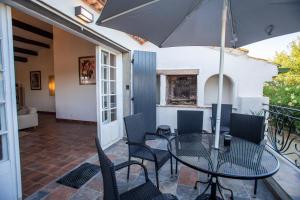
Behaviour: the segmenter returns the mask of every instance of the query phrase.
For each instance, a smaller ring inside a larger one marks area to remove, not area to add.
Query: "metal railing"
[[[267,126],[266,127],[266,134],[268,141],[268,145],[277,152],[297,167],[300,168],[300,109],[297,109],[286,107],[281,106],[264,104],[264,115],[266,119]]]

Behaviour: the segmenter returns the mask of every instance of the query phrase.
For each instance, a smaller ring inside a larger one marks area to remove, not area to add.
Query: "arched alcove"
[[[204,102],[206,105],[210,105],[213,103],[217,103],[218,91],[218,79],[219,76],[220,75],[216,74],[207,79],[206,83],[205,84],[204,98]],[[233,104],[233,83],[231,79],[228,76],[224,75],[223,82],[223,94],[222,103],[227,104]]]

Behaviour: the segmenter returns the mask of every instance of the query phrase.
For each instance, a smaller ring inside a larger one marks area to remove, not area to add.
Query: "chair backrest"
[[[144,116],[142,113],[138,113],[130,116],[124,117],[124,121],[126,130],[127,138],[129,142],[133,142],[138,143],[145,144],[145,136],[146,130]],[[129,152],[133,152],[137,149],[140,147],[134,146],[130,146],[129,144]]]
[[[178,110],[177,113],[177,126],[178,134],[200,133],[202,133],[203,129],[203,111],[196,111],[182,110]]]
[[[244,114],[232,113],[231,115],[231,119],[230,132],[232,136],[238,137],[246,140],[258,144],[264,139],[265,119],[263,116],[248,115]]]
[[[221,126],[224,126],[229,127],[230,125],[230,121],[232,110],[232,104],[222,104],[221,107]],[[212,104],[212,119],[215,126],[216,121],[217,109],[217,104]]]
[[[103,179],[104,196],[103,200],[120,200],[116,181],[114,165],[110,160],[105,154],[100,145],[99,140],[97,137],[95,140],[98,153],[99,160],[100,164],[101,171]]]

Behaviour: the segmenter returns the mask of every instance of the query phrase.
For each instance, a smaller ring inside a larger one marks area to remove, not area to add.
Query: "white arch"
[[[204,104],[206,105],[210,105],[213,103],[217,103],[218,87],[218,78],[219,74],[215,74],[206,79],[204,86]],[[226,75],[224,75],[223,86],[223,94],[222,103],[229,104],[234,104],[235,96],[236,96],[235,91],[235,84],[233,80],[230,76]]]

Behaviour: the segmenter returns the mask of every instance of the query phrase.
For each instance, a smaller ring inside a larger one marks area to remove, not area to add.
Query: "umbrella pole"
[[[224,0],[223,4],[222,19],[221,39],[220,52],[219,74],[218,94],[217,109],[216,122],[215,141],[214,147],[217,149],[219,148],[219,141],[220,132],[221,112],[222,97],[223,89],[223,84],[224,64],[224,54],[225,48],[226,30],[227,16],[228,4],[228,0]]]

